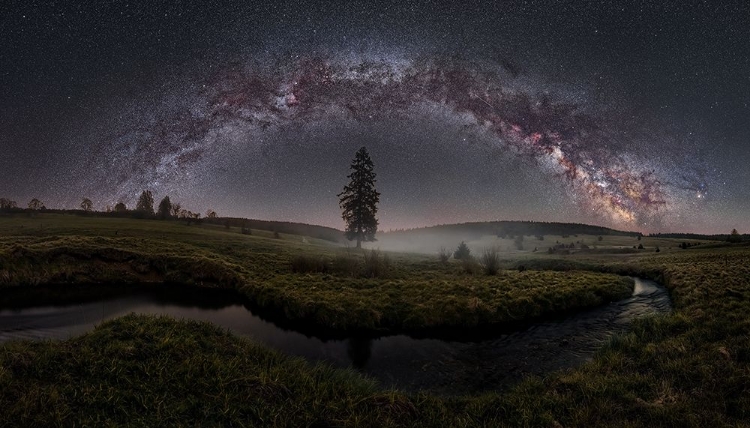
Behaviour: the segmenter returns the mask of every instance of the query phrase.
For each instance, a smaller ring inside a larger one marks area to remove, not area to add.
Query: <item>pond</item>
[[[15,339],[63,339],[90,331],[100,322],[130,313],[168,315],[178,318],[207,321],[291,355],[301,356],[310,361],[324,361],[338,367],[351,367],[378,380],[385,387],[393,386],[408,391],[424,390],[443,395],[461,394],[503,389],[529,374],[543,375],[552,371],[576,366],[591,358],[598,347],[612,335],[625,331],[634,319],[640,316],[670,312],[672,307],[667,291],[655,282],[636,278],[633,295],[626,299],[555,320],[533,323],[514,331],[498,332],[483,330],[481,334],[465,335],[430,333],[431,337],[414,337],[404,334],[379,337],[356,336],[334,339],[308,332],[303,333],[278,326],[255,313],[246,297],[232,290],[186,288],[173,286],[85,287],[65,286],[4,290],[0,299],[0,342]]]

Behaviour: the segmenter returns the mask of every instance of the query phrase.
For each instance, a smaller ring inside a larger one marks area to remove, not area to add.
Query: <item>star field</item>
[[[103,2],[89,5],[37,2],[9,2],[0,13],[0,75],[4,82],[0,100],[0,193],[23,204],[36,196],[52,207],[76,207],[82,197],[89,197],[99,209],[122,200],[131,206],[143,188],[152,190],[158,199],[166,195],[197,212],[211,208],[223,215],[306,222],[342,227],[336,196],[345,182],[349,162],[357,148],[366,144],[375,163],[381,197],[380,222],[383,229],[457,222],[505,219],[588,222],[631,230],[723,233],[730,228],[749,228],[750,184],[747,119],[750,115],[750,7],[744,2],[484,2],[281,2],[251,4],[238,2]]]

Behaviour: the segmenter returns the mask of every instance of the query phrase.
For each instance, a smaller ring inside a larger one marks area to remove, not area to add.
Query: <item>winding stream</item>
[[[493,335],[472,341],[447,340],[396,335],[377,338],[353,337],[342,340],[327,340],[284,329],[251,313],[246,298],[231,290],[204,289],[187,292],[183,289],[157,286],[126,288],[118,287],[116,293],[92,294],[88,290],[80,291],[81,299],[71,298],[71,286],[45,289],[46,300],[58,303],[39,306],[6,302],[20,302],[11,293],[25,293],[27,301],[32,301],[28,290],[4,290],[0,316],[0,342],[15,339],[63,339],[90,331],[99,323],[133,312],[141,314],[164,314],[179,318],[208,321],[288,354],[301,356],[311,361],[325,361],[338,367],[352,367],[380,381],[382,386],[391,386],[410,391],[424,389],[436,394],[459,394],[501,389],[516,382],[528,374],[542,375],[552,371],[576,366],[591,358],[598,347],[613,334],[626,330],[634,318],[645,315],[670,312],[672,308],[667,290],[652,281],[635,278],[634,294],[629,298],[554,321],[539,322],[513,332]],[[66,299],[56,300],[55,295],[65,292]]]

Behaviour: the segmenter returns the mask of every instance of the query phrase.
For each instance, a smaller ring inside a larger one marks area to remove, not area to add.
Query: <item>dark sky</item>
[[[35,196],[49,207],[75,207],[88,196],[100,210],[121,200],[132,206],[143,188],[152,190],[158,200],[166,194],[192,211],[216,210],[219,214],[343,226],[336,196],[344,185],[353,153],[363,144],[370,152],[379,178],[381,229],[470,221],[513,219],[587,222],[631,230],[725,233],[733,227],[750,233],[750,5],[749,1],[406,1],[300,1],[296,2],[142,1],[57,2],[5,0],[0,5],[0,195],[24,205]]]

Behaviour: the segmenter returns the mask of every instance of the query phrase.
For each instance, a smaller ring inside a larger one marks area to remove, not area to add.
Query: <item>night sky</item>
[[[165,194],[192,211],[216,210],[221,215],[312,223],[344,228],[336,195],[343,188],[355,150],[364,145],[369,149],[378,177],[380,230],[482,220],[528,220],[584,222],[647,232],[682,231],[704,233],[750,232],[750,4],[747,0],[709,1],[407,1],[339,2],[99,1],[95,2],[3,0],[0,9],[0,193],[24,206],[35,196],[54,208],[76,208],[85,196],[100,210],[121,200],[132,208],[142,189],[153,190],[157,203]]]

